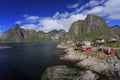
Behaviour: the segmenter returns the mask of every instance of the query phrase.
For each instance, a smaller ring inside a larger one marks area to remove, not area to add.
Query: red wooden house
[[[84,41],[76,43],[75,50],[81,50],[82,52],[87,51],[89,52],[92,51],[92,47],[91,46],[90,47],[91,43],[90,41]]]
[[[113,54],[115,54],[116,51],[115,48],[100,48],[98,51],[102,52],[108,55]]]
[[[93,40],[93,45],[101,45],[105,43],[105,40],[101,38],[97,38]]]

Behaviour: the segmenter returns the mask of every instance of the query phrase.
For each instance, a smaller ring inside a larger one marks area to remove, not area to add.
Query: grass
[[[120,48],[120,43],[106,43],[105,46],[117,48]]]

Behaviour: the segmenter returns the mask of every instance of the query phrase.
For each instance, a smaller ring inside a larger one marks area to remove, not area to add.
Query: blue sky
[[[20,25],[21,28],[27,29],[31,29],[38,30],[36,31],[42,30],[46,32],[56,29],[58,30],[63,29],[64,29],[67,31],[68,31],[72,23],[80,19],[83,20],[86,18],[87,14],[94,14],[102,17],[105,19],[109,26],[116,25],[120,25],[120,4],[119,0],[0,0],[0,11],[1,9],[0,16],[0,33],[5,31],[12,27],[16,23]]]

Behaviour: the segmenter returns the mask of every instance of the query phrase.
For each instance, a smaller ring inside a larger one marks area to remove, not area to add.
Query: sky
[[[84,20],[88,14],[92,14],[97,15],[103,17],[109,26],[118,25],[120,25],[120,0],[0,0],[0,34],[4,32],[12,27],[16,24],[19,24],[21,28],[28,29],[32,30],[33,29],[37,31],[42,30],[46,32],[56,29],[57,30],[63,29],[67,31],[68,31],[72,23],[78,20]]]

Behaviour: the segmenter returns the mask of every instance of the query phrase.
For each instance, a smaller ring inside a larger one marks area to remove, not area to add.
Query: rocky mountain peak
[[[7,42],[11,42],[16,41],[14,42],[19,42],[23,41],[24,37],[24,36],[21,29],[20,28],[18,24],[15,24],[14,26],[7,31],[2,34],[1,37],[3,40],[3,41]]]
[[[96,16],[92,14],[88,14],[86,18],[88,19],[92,19],[92,18],[96,17]]]
[[[16,30],[20,29],[19,25],[17,24],[16,24],[9,30]]]
[[[58,31],[61,32],[65,33],[65,31],[66,30],[62,29]]]
[[[53,30],[47,33],[50,34],[55,34],[59,32],[57,30]]]
[[[103,27],[107,26],[106,21],[105,23],[104,19],[99,16],[93,15],[94,14],[89,14],[85,20],[84,21],[83,27],[84,31],[83,29],[83,34],[86,34],[90,32],[95,31],[101,28],[102,27]]]
[[[85,20],[83,21],[88,21],[90,23],[94,23],[94,25],[101,25],[99,24],[103,25],[107,25],[103,18],[102,17],[91,14],[88,14]]]
[[[74,39],[74,38],[78,39],[83,38],[81,39],[85,38],[83,39],[89,38],[89,40],[94,38],[101,37],[107,39],[115,35],[114,34],[113,32],[108,26],[102,17],[91,14],[88,14],[85,20],[79,20],[73,23],[69,31],[66,36],[66,39]]]

